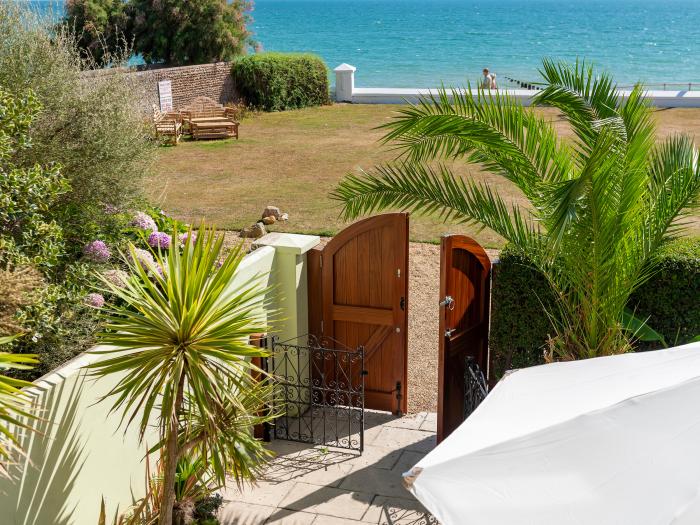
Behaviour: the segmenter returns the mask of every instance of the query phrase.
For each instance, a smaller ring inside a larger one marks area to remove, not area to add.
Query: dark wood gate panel
[[[353,224],[338,234],[322,248],[309,251],[309,316],[310,332],[320,338],[329,338],[348,348],[364,347],[365,359],[365,404],[367,408],[395,412],[406,412],[408,296],[408,213],[392,213],[375,216]]]
[[[488,332],[489,324],[491,263],[483,248],[471,238],[460,235],[447,235],[441,239],[440,284],[440,332],[438,374],[438,415],[437,438],[439,443],[464,421],[465,401],[465,364],[470,357],[486,375],[488,367]]]

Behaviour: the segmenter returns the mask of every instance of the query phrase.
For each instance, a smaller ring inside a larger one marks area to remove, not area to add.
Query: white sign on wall
[[[170,80],[158,81],[159,98],[160,102],[160,110],[164,112],[173,110],[173,103],[171,82]]]

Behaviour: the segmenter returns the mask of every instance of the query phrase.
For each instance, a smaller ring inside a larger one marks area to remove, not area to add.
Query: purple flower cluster
[[[90,260],[97,263],[102,263],[106,262],[110,259],[111,253],[108,247],[102,240],[96,240],[89,243],[84,247],[83,252],[86,257]]]
[[[103,307],[105,303],[105,299],[101,294],[97,293],[91,293],[86,296],[85,301],[87,305],[93,308],[99,308]]]
[[[147,214],[143,212],[137,212],[134,216],[132,220],[131,225],[140,229],[153,232],[157,232],[158,228],[155,222],[152,217]]]
[[[128,278],[128,274],[122,270],[118,269],[114,269],[103,272],[103,277],[109,282],[116,287],[120,288],[126,285]]]
[[[134,262],[140,265],[146,270],[152,269],[155,265],[155,261],[152,255],[149,251],[138,248],[134,249],[135,258]]]
[[[197,234],[194,232],[187,232],[179,235],[180,244],[184,246],[188,241],[192,243],[195,243],[197,238]]]
[[[166,249],[170,248],[172,240],[171,236],[166,233],[162,232],[154,232],[150,234],[148,240],[148,244],[153,248],[157,248]]]

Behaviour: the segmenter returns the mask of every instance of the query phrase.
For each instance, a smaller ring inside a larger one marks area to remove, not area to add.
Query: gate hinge
[[[322,319],[320,322],[320,326],[321,334],[323,334],[324,330],[324,322]]]
[[[323,256],[321,255],[319,255],[319,268],[322,268],[323,266]]]

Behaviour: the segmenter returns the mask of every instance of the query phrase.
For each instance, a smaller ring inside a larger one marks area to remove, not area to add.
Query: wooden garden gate
[[[338,234],[323,247],[318,247],[308,252],[309,316],[309,332],[318,338],[334,341],[340,346],[353,349],[363,346],[365,378],[364,390],[366,408],[405,414],[407,407],[407,391],[408,261],[408,213],[390,213],[372,217],[353,224]],[[335,372],[328,368],[326,375],[331,375]]]
[[[471,238],[460,235],[445,235],[441,242],[440,279],[440,334],[438,368],[438,415],[437,436],[438,442],[448,436],[465,418],[473,407],[485,396],[486,390],[485,376],[488,369],[488,337],[489,323],[491,263],[483,248]]]

